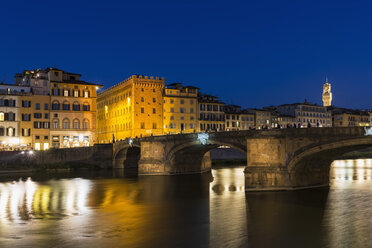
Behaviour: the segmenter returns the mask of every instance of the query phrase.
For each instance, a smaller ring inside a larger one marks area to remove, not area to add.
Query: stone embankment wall
[[[75,163],[81,163],[87,165],[91,165],[95,167],[108,168],[112,167],[112,156],[113,151],[112,144],[97,144],[91,147],[68,148],[64,149],[52,149],[45,151],[23,151],[25,152],[17,151],[0,151],[0,169],[16,169],[37,168],[38,165],[50,165]]]

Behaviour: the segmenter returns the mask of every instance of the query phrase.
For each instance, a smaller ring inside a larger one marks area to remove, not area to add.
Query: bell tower
[[[322,93],[323,106],[328,107],[326,106],[331,106],[332,98],[331,88],[331,84],[327,82],[329,81],[328,80],[326,77],[326,81],[324,85],[323,86],[323,95]]]

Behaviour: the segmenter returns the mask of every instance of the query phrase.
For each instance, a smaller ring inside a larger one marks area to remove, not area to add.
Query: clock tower
[[[323,95],[322,93],[323,106],[328,107],[326,106],[331,106],[332,98],[331,88],[331,84],[327,82],[329,81],[328,80],[326,77],[326,81],[324,85],[323,86]]]

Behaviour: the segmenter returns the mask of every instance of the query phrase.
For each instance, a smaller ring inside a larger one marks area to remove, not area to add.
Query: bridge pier
[[[328,186],[329,182],[329,174],[330,166],[334,158],[329,152],[318,153],[314,156],[305,157],[289,168],[288,164],[295,156],[293,151],[298,148],[296,140],[285,137],[270,137],[264,138],[251,139],[247,141],[247,166],[244,171],[245,175],[245,187],[246,191],[286,190],[300,189],[324,186]]]
[[[323,169],[313,169],[301,172],[299,171],[293,173],[289,172],[286,168],[280,168],[270,167],[266,168],[260,167],[246,167],[244,172],[245,174],[245,191],[269,191],[292,190],[310,188],[328,186],[329,184],[329,163],[327,167],[325,165]]]

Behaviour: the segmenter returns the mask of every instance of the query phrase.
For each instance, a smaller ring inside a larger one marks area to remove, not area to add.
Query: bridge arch
[[[315,185],[329,185],[329,174],[331,163],[342,155],[349,152],[365,148],[372,146],[372,138],[363,137],[363,138],[348,139],[346,140],[311,146],[312,147],[304,147],[296,151],[288,163],[287,167],[291,184],[299,187]]]
[[[245,154],[246,154],[246,146],[242,144],[237,144],[233,142],[210,139],[205,144],[201,144],[199,140],[185,142],[174,146],[166,153],[165,162],[165,168],[168,173],[197,173],[209,171],[211,170],[211,161],[209,153],[212,149],[218,148],[220,146],[228,146]]]
[[[136,144],[132,146],[128,145],[124,145],[124,146],[121,145],[115,149],[114,156],[113,167],[119,169],[119,168],[123,168],[125,173],[132,174],[137,174],[138,172],[138,163],[140,159],[141,151],[141,146]]]

